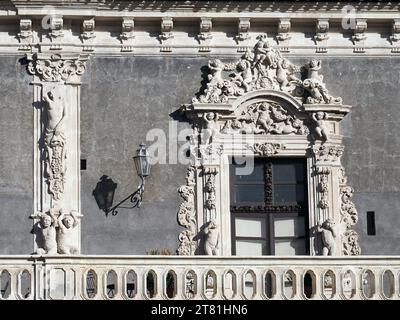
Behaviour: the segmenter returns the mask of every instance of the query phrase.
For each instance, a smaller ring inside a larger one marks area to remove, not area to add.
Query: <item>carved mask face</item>
[[[65,226],[68,228],[71,228],[73,224],[73,220],[72,217],[66,217],[63,221]]]
[[[51,220],[50,216],[47,216],[47,215],[43,217],[42,220],[42,225],[47,228],[48,227],[51,225]]]

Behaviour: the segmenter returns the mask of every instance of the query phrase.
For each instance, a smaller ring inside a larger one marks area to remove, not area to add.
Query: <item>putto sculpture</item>
[[[257,37],[258,41],[252,50],[248,49],[238,61],[229,63],[225,63],[218,59],[210,60],[208,64],[209,73],[207,79],[208,81],[203,94],[196,98],[193,98],[193,103],[226,103],[229,97],[240,96],[247,92],[260,89],[269,89],[286,92],[310,104],[341,104],[342,100],[340,97],[336,98],[330,95],[323,82],[323,76],[319,74],[321,67],[321,61],[313,59],[308,63],[303,66],[296,66],[283,57],[279,50],[274,48],[271,41],[267,39],[266,35],[261,35]],[[307,72],[306,78],[302,80],[301,76]]]
[[[41,220],[35,224],[33,231],[38,239],[36,240],[38,247],[35,253],[40,255],[51,254],[79,254],[79,250],[75,243],[76,228],[79,224],[79,220],[77,212],[65,213],[65,210],[58,208],[51,208],[48,212],[40,213],[37,217]]]
[[[336,239],[338,236],[339,231],[337,230],[338,226],[335,223],[333,219],[329,218],[323,222],[322,225],[317,225],[317,231],[321,233],[323,245],[322,255],[327,256],[329,255],[332,256],[336,255]]]
[[[204,247],[205,254],[210,256],[214,256],[218,255],[219,245],[219,227],[215,220],[210,220],[204,229],[205,238]]]

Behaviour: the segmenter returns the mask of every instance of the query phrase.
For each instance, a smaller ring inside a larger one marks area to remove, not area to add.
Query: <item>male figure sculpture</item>
[[[58,253],[63,254],[78,254],[79,252],[78,248],[73,244],[75,229],[79,222],[75,212],[72,211],[70,215],[65,215],[64,211],[62,211],[58,219],[58,223],[59,227],[57,236],[58,244]]]
[[[41,237],[42,245],[40,248],[38,248],[36,253],[41,255],[44,254],[57,254],[56,230],[57,220],[54,215],[56,209],[52,208],[48,213],[40,214],[40,221],[37,225],[37,236]]]

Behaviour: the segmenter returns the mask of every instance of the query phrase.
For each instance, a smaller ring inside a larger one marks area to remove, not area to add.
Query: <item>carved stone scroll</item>
[[[196,168],[193,166],[189,166],[186,177],[186,185],[180,187],[178,191],[183,201],[180,205],[177,216],[179,225],[183,226],[185,229],[179,234],[179,238],[180,244],[177,251],[178,255],[194,255],[197,247],[197,242],[193,239],[196,235],[197,231],[197,219],[195,207],[195,195],[196,173]]]

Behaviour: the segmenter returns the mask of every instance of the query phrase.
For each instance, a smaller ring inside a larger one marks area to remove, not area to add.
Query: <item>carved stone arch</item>
[[[229,159],[239,155],[253,157],[301,157],[307,159],[308,198],[310,237],[310,255],[337,255],[360,254],[357,235],[352,228],[357,221],[357,212],[352,201],[353,189],[346,185],[346,179],[340,161],[343,151],[342,139],[339,123],[352,107],[343,104],[341,98],[335,98],[329,94],[320,74],[321,62],[313,59],[304,66],[295,66],[282,56],[276,49],[269,47],[270,57],[266,60],[257,60],[257,45],[266,38],[262,36],[253,51],[248,51],[236,62],[226,63],[216,59],[210,60],[208,83],[203,94],[193,99],[191,104],[183,105],[180,109],[192,123],[193,129],[190,146],[193,162],[190,171],[193,179],[180,189],[190,189],[191,196],[185,198],[178,214],[182,226],[186,228],[180,235],[181,244],[178,250],[180,254],[191,255],[195,254],[224,255],[231,255],[230,207],[229,202]],[[236,72],[228,78],[226,70]],[[282,73],[282,67],[288,69]],[[191,209],[182,211],[183,207]],[[191,223],[186,224],[190,217]]]

